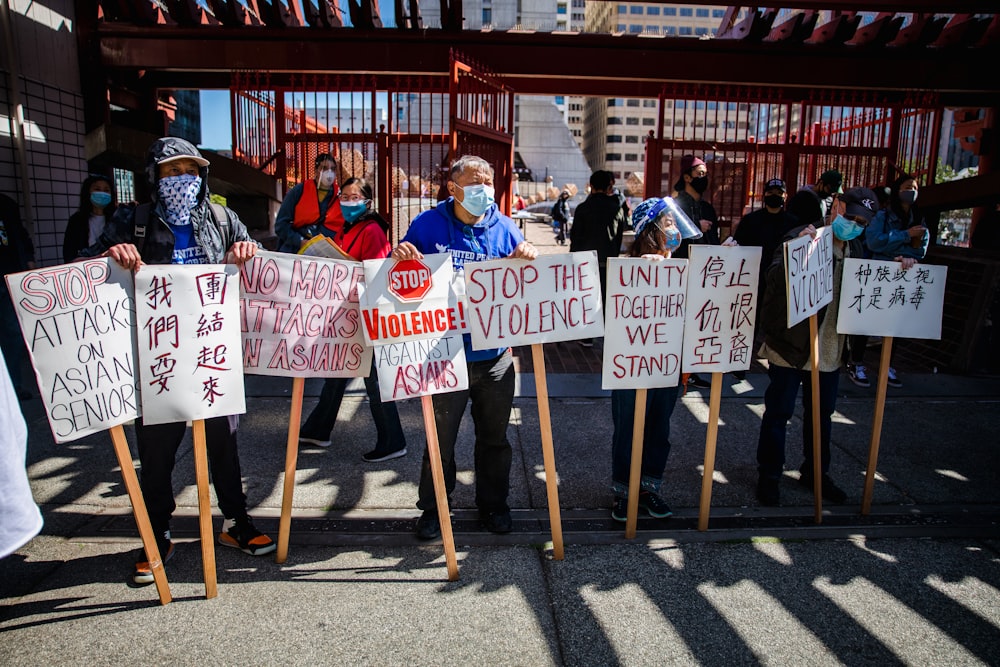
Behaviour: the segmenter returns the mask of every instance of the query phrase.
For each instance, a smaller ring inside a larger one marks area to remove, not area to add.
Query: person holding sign
[[[783,253],[777,253],[766,274],[767,283],[761,311],[765,341],[759,353],[769,362],[769,383],[764,396],[765,410],[762,417],[757,450],[758,472],[757,498],[763,506],[778,506],[780,502],[779,484],[785,461],[785,444],[787,425],[794,412],[796,396],[802,386],[804,462],[801,467],[799,481],[802,486],[813,490],[812,397],[810,354],[811,341],[808,320],[787,328],[787,270]],[[821,492],[824,499],[837,504],[846,501],[846,493],[836,485],[829,475],[831,430],[846,335],[836,333],[843,260],[848,257],[862,258],[863,250],[859,237],[878,209],[876,195],[868,188],[852,188],[834,201],[831,210],[833,239],[832,301],[817,313],[818,324],[821,457]],[[785,237],[786,241],[805,235],[817,236],[815,225],[808,224],[791,230]]]
[[[638,506],[653,518],[666,518],[672,515],[672,510],[660,495],[663,476],[670,450],[670,421],[679,392],[679,386],[650,388],[646,393],[646,417],[643,440],[640,487]],[[632,216],[635,238],[628,255],[658,261],[669,257],[681,245],[682,235],[672,211],[682,214],[672,202],[662,198],[650,198],[637,205]],[[613,520],[626,523],[636,397],[636,389],[614,389],[611,393],[612,416],[614,425],[612,445],[612,490],[615,497],[611,513]]]
[[[336,164],[330,153],[321,153],[316,157],[314,169],[314,178],[293,186],[284,197],[275,220],[275,233],[280,241],[278,251],[296,253],[307,240],[319,234],[333,237],[343,229],[344,220],[338,195],[339,190],[336,178]]]
[[[217,211],[210,205],[207,179],[209,163],[190,142],[174,137],[164,137],[155,141],[148,150],[146,171],[152,195],[150,203],[121,206],[94,245],[81,252],[81,257],[110,257],[125,269],[138,271],[143,264],[242,264],[254,256],[259,247],[234,211],[224,207]],[[256,529],[247,511],[236,439],[238,415],[205,419],[205,426],[209,464],[220,510],[224,516],[223,530],[218,537],[218,543],[258,556],[273,552],[277,546],[270,538]],[[162,560],[165,564],[174,554],[170,533],[170,520],[175,507],[172,476],[177,451],[185,435],[186,422],[145,425],[140,418],[135,428],[141,471],[141,489]],[[155,580],[144,550],[140,549],[136,556],[133,582],[147,585]]]
[[[507,501],[512,451],[506,434],[512,408],[515,384],[513,358],[511,348],[472,349],[470,334],[463,334],[469,386],[467,390],[433,395],[433,406],[447,493],[452,493],[456,482],[455,446],[462,417],[470,400],[476,435],[475,444],[476,504],[485,529],[495,533],[509,533],[512,529],[512,521]],[[414,218],[404,238],[390,255],[395,260],[421,259],[424,254],[449,252],[456,271],[461,271],[465,263],[504,258],[535,260],[538,250],[525,240],[514,220],[500,212],[494,201],[494,169],[482,157],[467,155],[459,158],[451,166],[447,189],[450,197]],[[429,456],[425,449],[422,467],[417,507],[423,511],[416,523],[417,538],[425,540],[436,539],[441,533]]]
[[[372,207],[373,195],[372,187],[365,179],[352,177],[343,184],[339,197],[345,223],[342,231],[334,240],[355,260],[383,259],[389,256],[391,246],[387,238],[388,224]],[[371,371],[364,381],[370,409],[377,431],[376,447],[362,456],[365,462],[381,462],[405,456],[407,452],[405,439],[395,402],[381,400],[375,362],[373,358]],[[318,402],[302,426],[299,439],[301,443],[328,447],[349,378],[332,377],[326,379]]]

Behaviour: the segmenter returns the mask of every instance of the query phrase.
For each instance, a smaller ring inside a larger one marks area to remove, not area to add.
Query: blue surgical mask
[[[367,203],[364,201],[348,203],[341,201],[341,211],[346,222],[353,222],[359,218],[367,211]]]
[[[99,208],[105,208],[111,203],[112,197],[111,192],[95,191],[90,193],[90,202],[95,206]]]
[[[842,241],[849,241],[858,237],[865,229],[853,221],[846,219],[843,215],[839,215],[832,221],[832,225],[835,236]]]
[[[665,236],[665,249],[671,252],[671,253],[677,250],[681,244],[682,239],[680,231],[675,226],[671,226],[664,229],[661,228]]]
[[[477,218],[483,215],[494,202],[494,198],[495,192],[494,188],[483,184],[475,184],[463,187],[464,198],[459,204],[472,215]]]

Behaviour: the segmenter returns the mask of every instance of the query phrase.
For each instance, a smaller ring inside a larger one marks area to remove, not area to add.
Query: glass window
[[[560,105],[564,104],[564,97],[562,96],[556,96],[555,99],[555,104]]]
[[[646,9],[646,14],[650,16],[660,16],[660,7],[656,6],[647,6]]]
[[[482,25],[490,25],[492,22],[492,9],[485,7],[482,10]]]
[[[692,17],[693,13],[693,9],[690,7],[681,7],[679,16],[684,17]]]
[[[693,31],[692,27],[688,26],[680,26],[678,33],[681,36],[693,36]]]
[[[664,26],[664,34],[670,36],[675,36],[677,32],[676,26]]]
[[[629,135],[625,137],[625,143],[628,144],[636,144],[640,143],[639,141],[639,137],[634,135]]]
[[[606,140],[608,144],[615,143],[622,143],[622,135],[608,135]]]
[[[617,32],[623,32],[627,29],[626,28],[625,24],[617,24],[616,28]]]
[[[628,98],[626,101],[626,106],[629,107],[639,107],[640,105],[640,100],[636,98]]]
[[[621,117],[608,117],[607,122],[608,125],[622,125],[623,121]]]
[[[655,108],[656,106],[656,100],[650,99],[643,99],[642,102],[642,106],[645,108]]]
[[[695,29],[695,35],[700,36],[706,35],[709,34],[709,30],[706,28],[702,27],[698,27],[696,28]]]
[[[642,125],[645,126],[650,127],[655,126],[656,119],[652,118],[643,118],[642,121]]]
[[[627,127],[628,126],[635,126],[639,125],[639,118],[635,117],[628,117],[625,119]]]
[[[629,32],[632,34],[639,34],[643,32],[643,26],[633,24],[629,26]]]
[[[695,12],[696,17],[701,18],[709,18],[709,9],[705,8],[697,8]]]
[[[634,5],[629,8],[630,9],[629,13],[632,15],[642,15],[643,13],[643,7]]]
[[[634,162],[638,161],[638,155],[634,153],[630,154],[625,154],[625,161]]]
[[[663,14],[666,16],[676,16],[677,12],[676,7],[664,7],[663,10]]]
[[[712,12],[712,17],[715,18],[724,18],[725,16],[725,10],[721,9],[713,9]]]
[[[607,153],[605,158],[607,162],[616,161],[621,161],[621,154],[615,153]]]
[[[649,25],[647,26],[646,27],[646,33],[649,34],[659,34],[659,26],[655,25]]]
[[[620,14],[626,14],[627,12],[627,6],[625,5],[618,5],[617,8],[617,13]]]
[[[568,13],[567,7],[563,5],[561,5],[557,7],[557,14],[564,15]]]

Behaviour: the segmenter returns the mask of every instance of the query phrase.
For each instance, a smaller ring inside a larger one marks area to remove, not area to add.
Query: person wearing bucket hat
[[[780,481],[783,475],[787,424],[794,414],[796,398],[801,387],[803,411],[803,462],[800,468],[799,484],[813,490],[812,392],[810,354],[811,346],[810,327],[808,318],[788,329],[785,254],[777,252],[767,271],[765,293],[760,312],[765,339],[759,355],[767,360],[769,381],[764,397],[765,410],[761,420],[757,451],[758,473],[757,496],[760,503],[767,506],[780,506]],[[859,236],[875,214],[878,204],[874,192],[867,188],[852,188],[834,202],[831,210],[833,234],[833,300],[817,313],[819,396],[820,413],[821,493],[823,498],[834,504],[844,503],[848,495],[829,476],[832,415],[835,410],[840,372],[847,336],[837,332],[837,318],[841,294],[836,288],[842,281],[844,258],[863,258],[864,250]],[[815,225],[805,224],[790,230],[783,239],[787,241],[805,235],[815,236],[817,232]]]
[[[644,426],[640,487],[638,502],[639,508],[654,518],[667,518],[673,513],[661,495],[662,482],[670,450],[670,421],[679,393],[679,386],[651,388],[646,391],[646,421]],[[655,197],[645,200],[635,207],[632,216],[635,239],[629,250],[629,257],[643,257],[653,262],[669,257],[681,244],[684,228],[691,234],[695,227],[672,199]],[[626,522],[632,451],[633,426],[637,391],[633,389],[613,389],[611,395],[613,428],[612,445],[612,491],[614,495],[611,516],[615,521]]]

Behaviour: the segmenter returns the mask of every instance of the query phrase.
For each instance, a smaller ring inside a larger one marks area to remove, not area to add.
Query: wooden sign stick
[[[109,429],[113,447],[121,469],[124,483],[133,508],[133,512],[144,548],[145,548],[161,604],[165,605],[171,602],[172,598],[161,558],[138,481],[133,461],[122,425],[116,425]]]
[[[718,426],[720,410],[723,373],[712,373],[712,381],[710,393],[710,409],[707,426],[705,455],[704,459],[702,488],[700,501],[698,531],[707,531],[714,473],[714,465],[717,443]]]
[[[202,557],[203,561],[203,576],[205,583],[206,599],[211,599],[217,596],[216,568],[214,545],[215,538],[212,523],[210,494],[209,494],[207,450],[204,419],[197,419],[192,422],[193,445],[195,466],[195,472],[199,506],[199,521]]]
[[[821,445],[820,410],[820,394],[818,365],[819,361],[818,321],[817,314],[809,316],[810,338],[810,355],[811,371],[810,378],[812,393],[811,411],[812,419],[814,498],[814,518],[816,524],[820,524],[822,520],[822,476]]]
[[[648,390],[644,388],[635,389],[635,399],[630,468],[629,487],[627,501],[627,518],[625,535],[627,539],[633,539],[636,535],[638,512],[638,500],[641,483],[641,469],[644,441],[645,416]]]
[[[861,512],[864,516],[870,513],[874,481],[884,414],[884,408],[887,391],[887,384],[893,337],[883,337],[879,374],[877,382],[877,391],[874,417],[872,427],[869,454],[862,500]]]
[[[564,554],[561,524],[561,512],[558,495],[558,478],[556,470],[547,387],[547,380],[544,362],[543,344],[535,343],[531,347],[542,443],[543,462],[545,471],[547,498],[551,528],[553,548],[553,556],[555,560],[563,560]]]
[[[433,406],[432,396],[426,395],[421,397],[422,411],[430,465],[436,500],[436,504],[441,530],[449,581],[456,581],[459,577],[447,492],[444,477]]]
[[[280,564],[286,562],[290,532],[290,525],[297,461],[298,445],[304,390],[304,378],[300,377],[293,378],[290,415],[286,449],[286,457],[281,512],[279,522],[278,540],[275,558],[275,562]]]

